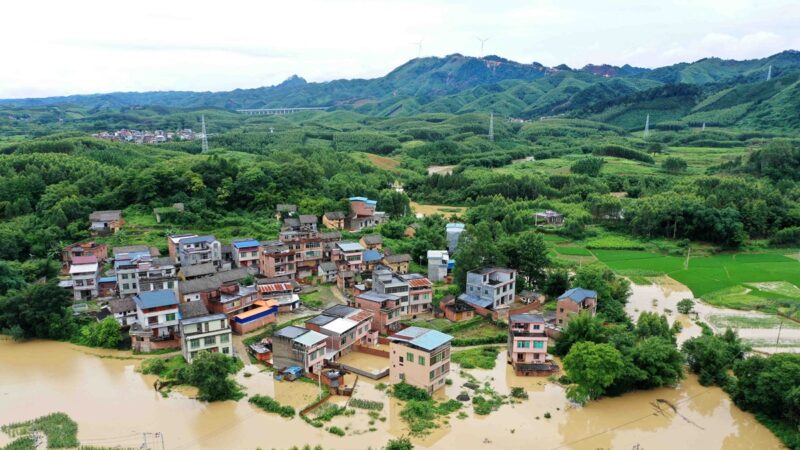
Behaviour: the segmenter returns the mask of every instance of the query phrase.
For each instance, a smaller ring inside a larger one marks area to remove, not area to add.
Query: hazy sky
[[[742,59],[766,56],[789,48],[800,49],[800,0],[628,0],[495,1],[403,0],[219,1],[145,0],[59,1],[9,0],[0,3],[0,98],[27,97],[135,90],[226,90],[275,84],[296,73],[310,81],[380,76],[417,55],[416,42],[422,40],[422,55],[480,54],[480,44],[475,36],[489,37],[484,52],[527,63],[536,61],[549,66],[565,63],[576,68],[589,63],[631,64],[650,68],[709,56]]]

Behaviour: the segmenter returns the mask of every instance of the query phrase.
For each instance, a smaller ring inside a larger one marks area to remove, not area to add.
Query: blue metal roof
[[[116,282],[116,280],[117,280],[115,276],[107,276],[105,277],[100,277],[98,280],[99,283],[105,283]]]
[[[377,201],[375,200],[371,200],[365,197],[350,197],[349,200],[352,201],[361,201],[369,204],[376,205],[377,203]]]
[[[560,300],[568,298],[577,303],[581,303],[589,298],[597,299],[597,291],[577,287],[569,290],[557,298]]]
[[[419,347],[427,351],[431,351],[451,341],[454,337],[436,330],[417,327],[409,327],[391,336],[390,339],[395,342],[407,342],[414,346]]]
[[[244,241],[232,242],[233,247],[237,248],[238,249],[244,248],[257,247],[260,245],[259,241],[255,240],[248,240]]]
[[[135,252],[123,253],[127,258],[115,258],[114,263],[114,267],[117,268],[124,264],[128,264],[138,259],[146,257],[149,258],[151,256],[149,251],[139,251]]]
[[[134,301],[140,309],[147,309],[165,306],[178,305],[178,302],[174,292],[171,290],[158,290],[156,291],[146,291],[134,296]]]
[[[488,299],[484,299],[477,296],[473,294],[462,294],[457,298],[473,306],[478,306],[482,308],[487,308],[493,305],[492,300]]]
[[[365,250],[362,258],[364,262],[378,261],[382,259],[382,257],[381,253],[376,250]]]

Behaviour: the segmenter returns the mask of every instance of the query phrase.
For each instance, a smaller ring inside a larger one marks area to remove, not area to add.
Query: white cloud
[[[487,2],[483,0],[357,0],[245,1],[133,0],[68,2],[52,0],[28,0],[24,2],[4,2],[0,7],[0,61],[0,98],[132,90],[223,90],[276,84],[294,73],[313,81],[344,78],[381,76],[416,55],[415,42],[422,38],[424,55],[477,54],[481,46],[474,36],[489,36],[485,52],[525,62],[537,61],[549,65],[564,63],[579,67],[590,62],[654,66],[711,56],[738,59],[760,57],[788,48],[800,47],[796,24],[800,22],[800,10],[793,0],[675,0],[658,2],[573,0],[569,2],[550,0]]]

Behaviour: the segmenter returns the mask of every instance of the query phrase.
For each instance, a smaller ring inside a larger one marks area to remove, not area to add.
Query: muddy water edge
[[[151,387],[155,377],[141,375],[136,370],[142,360],[124,352],[100,351],[57,342],[37,341],[22,343],[0,340],[0,424],[29,419],[56,411],[64,411],[79,423],[79,438],[84,445],[140,447],[143,433],[164,432],[166,449],[224,449],[287,448],[306,444],[321,445],[325,450],[381,448],[389,439],[408,433],[399,413],[402,405],[375,388],[376,383],[361,377],[354,397],[384,402],[383,419],[370,424],[366,411],[359,410],[354,416],[336,417],[329,424],[348,430],[345,438],[311,426],[297,417],[290,420],[256,410],[246,400],[208,404],[191,399],[191,391],[178,390],[165,399]],[[499,394],[508,394],[513,386],[524,387],[530,399],[501,408],[486,417],[474,414],[470,405],[465,405],[466,417],[460,419],[454,414],[429,436],[413,439],[417,449],[449,449],[501,448],[506,449],[567,449],[582,450],[643,448],[648,450],[686,448],[734,450],[783,448],[778,440],[751,415],[738,409],[720,389],[701,387],[691,374],[675,389],[668,388],[630,393],[621,397],[598,400],[580,409],[566,401],[563,388],[542,378],[516,377],[507,365],[505,352],[500,352],[495,369],[467,371],[481,382],[488,382]],[[317,387],[308,383],[277,382],[257,365],[244,368],[251,376],[236,375],[249,394],[265,393],[299,409],[315,396]],[[466,380],[453,364],[453,384],[436,395],[441,400],[457,396]],[[645,291],[636,298],[651,298],[656,292]],[[0,446],[8,442],[7,436],[0,434]],[[343,404],[347,398],[332,398],[335,403]],[[641,299],[636,303],[644,309],[645,303]]]

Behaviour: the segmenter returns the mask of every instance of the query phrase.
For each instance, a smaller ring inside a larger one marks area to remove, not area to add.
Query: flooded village
[[[579,404],[567,399],[560,360],[547,351],[570,321],[581,314],[595,315],[598,293],[575,286],[556,298],[516,289],[517,271],[489,266],[468,272],[463,294],[442,296],[434,306],[435,291],[452,285],[453,258],[464,225],[450,222],[446,228],[448,248],[428,250],[426,266],[413,265],[410,256],[389,252],[379,235],[363,235],[356,243],[340,236],[380,223],[383,217],[369,198],[353,197],[351,212],[323,215],[324,232],[314,216],[297,215],[295,205],[279,205],[276,215],[284,223],[277,241],[235,240],[226,249],[212,236],[176,235],[168,237],[169,258],[157,256],[148,248],[114,248],[110,257],[91,245],[70,246],[66,251],[64,288],[72,291],[77,311],[116,319],[130,334],[133,351],[95,349],[64,342],[0,340],[0,424],[21,422],[59,411],[78,423],[80,445],[102,448],[205,449],[284,449],[308,444],[326,449],[377,449],[396,438],[409,437],[415,448],[600,449],[663,449],[676,447],[731,450],[784,448],[780,441],[751,414],[738,409],[721,388],[701,386],[691,373],[675,386],[636,391]],[[236,400],[201,402],[196,388],[182,383],[163,389],[160,375],[142,373],[146,360],[191,361],[209,352],[228,354],[242,361],[233,378],[246,397]],[[693,296],[688,289],[665,277],[652,285],[634,285],[626,311],[634,320],[644,311],[656,312],[682,324],[678,343],[703,334],[691,316],[677,313],[676,302]],[[414,428],[415,418],[407,416],[406,402],[388,392],[400,383],[430,396],[431,405],[451,405],[453,412],[430,419],[422,433]],[[450,359],[454,352],[485,347],[497,354],[490,368],[463,367]],[[124,223],[120,214],[103,213],[95,226],[102,233],[113,233]],[[267,412],[251,401],[257,396],[293,410],[289,418]],[[458,331],[483,328],[509,337],[489,342]],[[696,302],[694,316],[739,314]],[[472,397],[488,398],[492,406],[481,412]],[[0,447],[11,443],[14,437],[0,433]],[[104,294],[102,280],[114,285]]]

